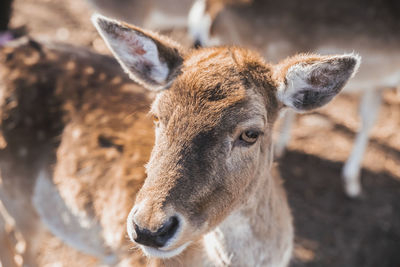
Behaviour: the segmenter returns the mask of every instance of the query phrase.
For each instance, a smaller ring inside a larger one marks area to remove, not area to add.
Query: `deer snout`
[[[142,245],[154,248],[161,248],[167,246],[167,244],[173,237],[175,237],[182,223],[177,215],[173,215],[169,216],[160,210],[156,211],[149,205],[142,205],[146,203],[142,203],[141,205],[135,205],[128,216],[127,226],[128,234],[131,240],[136,243]],[[168,244],[169,246],[174,244]]]
[[[134,222],[134,228],[136,235],[134,241],[139,244],[151,247],[157,248],[164,247],[169,240],[175,235],[179,226],[179,221],[177,216],[173,216],[163,223],[163,224],[157,231],[153,232],[145,228],[142,228]]]

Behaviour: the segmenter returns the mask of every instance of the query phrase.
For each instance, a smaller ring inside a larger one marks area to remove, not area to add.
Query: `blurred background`
[[[400,266],[400,95],[398,87],[400,79],[400,1],[357,0],[351,1],[241,1],[237,5],[223,0],[212,15],[214,23],[206,28],[210,35],[204,38],[204,28],[188,30],[188,15],[194,1],[189,0],[111,0],[14,0],[13,5],[8,29],[1,29],[0,44],[6,46],[7,42],[28,35],[39,43],[54,42],[85,49],[97,54],[110,55],[109,51],[90,21],[91,14],[95,11],[168,35],[189,48],[200,41],[202,45],[213,44],[236,44],[256,49],[268,60],[275,62],[298,52],[356,52],[364,56],[360,81],[354,84],[355,90],[340,95],[327,106],[314,112],[297,116],[294,121],[286,151],[275,163],[274,174],[283,178],[293,213],[296,232],[296,243],[291,266],[380,266],[395,267]],[[67,245],[43,226],[32,226],[37,216],[30,205],[31,199],[20,200],[32,194],[34,181],[32,170],[37,170],[36,160],[45,149],[35,147],[35,153],[31,154],[28,146],[12,150],[11,135],[16,145],[24,142],[30,138],[32,126],[19,126],[19,117],[6,113],[8,103],[4,96],[11,90],[18,90],[18,84],[9,82],[15,77],[21,78],[24,72],[18,72],[18,64],[9,66],[14,59],[7,50],[2,56],[0,70],[3,79],[0,83],[1,97],[2,134],[0,160],[1,177],[0,182],[0,261],[2,266],[99,266],[108,264]],[[362,195],[352,200],[344,192],[341,175],[344,162],[348,159],[361,124],[358,105],[364,90],[379,90],[382,102],[376,122],[370,132],[370,140],[363,156],[361,168]],[[90,59],[85,58],[84,65],[92,64],[95,73],[97,67],[116,72],[130,89],[143,93],[137,85],[132,85],[113,62],[105,60],[88,63]],[[29,51],[22,59],[23,64],[33,66],[43,77],[55,75],[51,67],[42,68]],[[74,75],[58,80],[85,87],[85,75]],[[2,0],[1,14],[1,20],[7,20],[7,1]],[[49,166],[54,166],[56,156],[50,153]],[[282,134],[282,126],[277,124],[276,139]],[[24,112],[42,114],[31,107]],[[25,212],[32,215],[31,220],[19,214]],[[92,87],[101,86],[101,80],[97,80]],[[28,188],[26,192],[18,193],[19,188]],[[27,246],[37,247],[31,253]],[[57,127],[53,136],[60,136]],[[18,178],[24,181],[13,184]],[[12,127],[13,133],[7,135]]]

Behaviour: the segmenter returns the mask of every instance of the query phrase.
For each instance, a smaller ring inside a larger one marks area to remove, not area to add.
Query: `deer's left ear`
[[[286,106],[290,107],[299,112],[302,112],[323,106],[331,100],[339,93],[346,83],[356,72],[359,66],[361,59],[359,55],[349,54],[350,55],[328,56],[304,55],[300,55],[289,58],[280,63],[274,70],[274,75],[278,83],[278,90],[277,95],[279,100]]]
[[[93,15],[92,21],[110,49],[122,66],[132,79],[140,83],[150,90],[159,90],[167,87],[176,76],[179,71],[183,61],[182,50],[180,46],[168,38],[149,31],[145,31],[137,27],[113,20],[100,15]]]

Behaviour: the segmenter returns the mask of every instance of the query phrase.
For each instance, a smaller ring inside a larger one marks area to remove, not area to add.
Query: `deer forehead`
[[[269,105],[275,98],[275,88],[269,77],[269,69],[259,57],[244,49],[232,48],[210,48],[193,52],[186,57],[181,72],[169,89],[159,93],[156,100],[153,104],[152,112],[161,118],[167,120],[175,116],[180,121],[187,119],[200,125],[209,124],[213,125],[222,118],[227,119],[231,117],[246,119],[250,113],[264,113],[264,109],[274,109],[277,105]]]

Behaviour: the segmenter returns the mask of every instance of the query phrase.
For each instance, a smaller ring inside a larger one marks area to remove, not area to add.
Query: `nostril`
[[[168,240],[174,236],[179,226],[179,222],[177,217],[173,216],[157,231],[157,240],[158,242],[163,244],[164,245]]]
[[[163,247],[175,234],[179,226],[179,222],[178,217],[174,216],[169,218],[167,222],[165,222],[156,232],[152,232],[149,230],[138,227],[135,223],[135,229],[136,235],[135,242],[144,245],[152,247]]]

